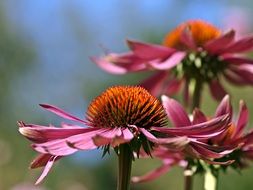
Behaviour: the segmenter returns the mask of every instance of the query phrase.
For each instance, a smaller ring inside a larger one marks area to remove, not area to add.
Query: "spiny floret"
[[[137,86],[116,86],[108,89],[99,96],[93,100],[88,108],[87,113],[87,119],[92,127],[108,127],[112,128],[119,127],[127,127],[130,125],[134,125],[138,127],[147,128],[154,126],[159,127],[167,125],[167,117],[162,105],[158,99],[151,95],[148,91],[141,87]]]

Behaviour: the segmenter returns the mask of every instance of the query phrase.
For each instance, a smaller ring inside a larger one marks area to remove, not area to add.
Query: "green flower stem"
[[[121,144],[119,148],[118,163],[118,167],[119,171],[118,175],[117,190],[130,190],[130,185],[131,171],[132,161],[133,155],[128,144]]]
[[[188,166],[187,167],[184,171],[184,190],[192,190],[193,184],[193,173],[192,169]]]
[[[195,78],[195,82],[192,98],[191,111],[193,111],[196,107],[199,108],[200,108],[200,106],[202,91],[203,81],[196,79]]]
[[[195,79],[194,84],[192,99],[192,103],[190,109],[191,109],[191,113],[196,107],[200,108],[200,104],[202,91],[203,82],[200,80]],[[193,188],[193,176],[194,172],[192,170],[191,166],[188,165],[185,169],[184,172],[184,190],[192,190]]]
[[[210,170],[206,170],[204,176],[204,190],[217,190],[218,188],[218,176],[214,176],[212,172]]]

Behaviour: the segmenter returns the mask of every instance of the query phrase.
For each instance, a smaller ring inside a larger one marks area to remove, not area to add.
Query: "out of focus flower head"
[[[201,20],[190,20],[178,26],[166,35],[162,45],[152,44],[136,41],[128,40],[127,43],[130,49],[129,52],[120,54],[110,53],[103,57],[92,57],[92,59],[99,67],[112,74],[125,74],[130,72],[149,71],[155,71],[154,74],[140,84],[148,89],[153,95],[165,94],[170,95],[177,93],[183,85],[184,101],[191,100],[192,94],[191,88],[192,84],[198,83],[200,89],[204,84],[208,84],[211,94],[215,99],[220,100],[227,94],[223,86],[220,81],[221,78],[225,78],[228,81],[236,85],[253,85],[253,60],[247,57],[244,53],[251,51],[253,48],[253,35],[244,36],[239,39],[235,39],[236,31],[232,30],[223,32],[213,25]]]

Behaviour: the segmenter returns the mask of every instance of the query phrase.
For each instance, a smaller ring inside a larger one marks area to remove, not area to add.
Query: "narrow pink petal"
[[[231,104],[229,95],[228,95],[224,96],[224,97],[218,106],[215,113],[215,117],[221,116],[225,114],[229,114],[231,117],[232,113],[232,106]]]
[[[37,143],[41,143],[53,140],[59,139],[63,139],[74,135],[96,131],[99,129],[97,128],[82,128],[78,126],[77,127],[65,128],[49,127],[36,125],[30,124],[26,124],[22,122],[19,122],[19,127],[20,125],[19,131],[20,133],[33,142]]]
[[[253,64],[253,60],[249,58],[235,56],[233,55],[228,55],[230,56],[226,56],[222,58],[222,62],[223,61],[229,64],[239,65],[244,64]]]
[[[249,64],[242,64],[242,65],[235,67],[237,66],[230,66],[229,69],[235,73],[243,78],[246,82],[245,84],[253,84],[253,65]]]
[[[154,59],[160,58],[164,58],[169,56],[176,51],[175,49],[166,47],[164,46],[154,44],[150,44],[137,41],[127,40],[128,45],[131,50],[139,57],[143,59],[151,60]]]
[[[249,117],[249,113],[246,105],[244,102],[245,101],[240,101],[240,107],[239,116],[237,121],[236,128],[234,135],[235,138],[241,137],[239,136],[242,134],[243,130],[244,129],[248,122]]]
[[[221,50],[222,50],[228,46],[234,39],[235,35],[235,31],[233,30],[232,30],[228,32],[218,38],[215,39],[210,41],[204,45],[204,47],[209,53],[216,54],[218,53],[219,54]]]
[[[199,138],[208,137],[208,135],[211,137],[216,135],[224,131],[228,126],[227,124],[230,118],[229,115],[222,115],[224,116],[217,117],[212,119],[205,122],[199,123],[194,125],[177,128],[173,128],[161,127],[160,128],[156,127],[152,127],[151,130],[159,131],[159,132],[168,134],[169,135],[184,136],[184,135],[191,138]]]
[[[107,72],[113,74],[120,74],[118,75],[126,74],[127,72],[126,68],[124,68],[120,66],[114,64],[106,60],[106,57],[104,58],[91,57],[90,59],[95,63],[101,68]]]
[[[226,46],[228,47],[221,52],[223,53],[241,53],[249,51],[253,49],[253,35],[249,36],[248,36],[241,39],[232,43],[228,46]]]
[[[182,82],[182,80],[172,79],[168,82],[166,89],[167,88],[165,91],[165,94],[169,95],[173,95],[177,93],[178,92],[179,92]]]
[[[178,137],[162,138],[158,138],[156,137],[145,129],[144,128],[140,128],[140,130],[142,133],[148,140],[157,144],[162,144],[175,149],[179,149],[183,147],[189,143],[189,142],[188,138],[184,136]]]
[[[186,45],[189,49],[195,50],[197,48],[193,37],[191,32],[189,28],[190,27],[186,27],[185,29],[181,34],[180,39],[182,43]]]
[[[171,167],[171,164],[164,164],[158,168],[154,170],[149,172],[146,174],[142,176],[136,176],[132,177],[131,181],[134,183],[139,183],[146,182],[154,180],[167,173]]]
[[[124,139],[128,140],[132,140],[134,137],[133,133],[127,128],[126,128],[122,130],[122,132]]]
[[[157,61],[151,62],[149,63],[152,68],[159,70],[168,70],[174,67],[180,63],[184,58],[186,54],[186,52],[182,52],[178,51],[179,52],[176,52],[170,56],[164,61],[161,62]]]
[[[44,169],[43,170],[42,174],[41,175],[38,179],[35,184],[36,185],[40,184],[47,175],[52,167],[54,162],[57,157],[58,156],[52,156],[51,158],[47,163]]]
[[[243,85],[250,84],[247,80],[248,79],[244,79],[243,76],[242,76],[239,74],[227,69],[224,73],[224,76],[227,80],[235,85],[239,85],[239,86]]]
[[[171,121],[176,127],[180,127],[187,126],[191,125],[191,123],[189,118],[183,107],[175,100],[172,99],[164,95],[162,97],[162,102],[165,110],[168,116]]]
[[[53,156],[54,155],[46,154],[39,154],[39,155],[35,157],[35,158],[30,164],[30,168],[32,169],[41,167],[45,166],[48,162]],[[56,156],[58,157],[54,160],[58,160],[63,157],[60,156]]]
[[[156,73],[142,82],[140,85],[149,91],[152,95],[157,96],[159,96],[161,93],[161,91],[166,80],[168,76],[168,72],[166,71],[160,71]]]
[[[87,122],[72,115],[64,111],[57,107],[47,104],[40,104],[40,106],[49,111],[57,115],[66,119],[74,121],[78,121],[86,124]]]
[[[195,124],[202,123],[207,121],[207,118],[202,111],[197,108],[195,108],[193,112],[193,119],[192,124],[194,125]]]
[[[210,90],[211,94],[213,97],[214,98],[219,101],[224,97],[227,93],[221,84],[218,80],[212,80],[209,85]]]

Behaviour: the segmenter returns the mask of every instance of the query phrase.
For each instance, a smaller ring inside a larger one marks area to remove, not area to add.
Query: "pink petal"
[[[179,149],[183,147],[187,144],[189,143],[189,142],[188,138],[184,136],[180,137],[161,138],[157,138],[152,134],[145,129],[144,128],[140,128],[140,130],[142,133],[148,140],[157,144],[162,144],[175,149]]]
[[[149,65],[153,68],[159,70],[168,70],[174,67],[180,63],[184,58],[186,54],[187,53],[183,52],[177,51],[179,52],[176,52],[170,56],[164,61],[160,62],[160,61],[149,62]]]
[[[245,37],[239,40],[232,43],[223,50],[222,53],[240,53],[249,51],[253,49],[253,35],[247,37]]]
[[[164,164],[158,168],[154,170],[149,172],[146,174],[142,176],[136,176],[132,177],[131,181],[134,183],[139,183],[146,182],[154,180],[158,178],[162,175],[168,172],[171,167],[171,164]]]
[[[47,163],[41,175],[37,181],[36,181],[35,185],[36,185],[40,184],[47,175],[52,167],[54,162],[57,157],[58,156],[52,156],[48,162]]]
[[[197,108],[195,108],[193,114],[193,119],[192,124],[196,124],[206,122],[207,120],[207,119],[203,112]]]
[[[186,45],[189,49],[195,50],[196,49],[196,45],[194,39],[190,30],[189,27],[184,28],[186,29],[181,33],[180,39],[182,43]]]
[[[161,90],[163,87],[165,81],[168,76],[168,72],[164,71],[160,71],[156,73],[147,79],[143,81],[140,85],[149,91],[152,95],[157,96],[161,94]]]
[[[231,117],[232,113],[232,107],[230,102],[230,98],[229,95],[228,95],[224,96],[224,97],[218,106],[215,113],[215,117],[221,116],[225,114],[229,114]]]
[[[228,68],[235,73],[243,78],[246,82],[245,84],[253,84],[253,65],[247,64],[243,64],[237,67],[233,66],[231,66]]]
[[[239,74],[234,72],[230,70],[226,70],[224,73],[225,78],[230,82],[236,85],[240,85],[238,86],[249,84],[249,83],[245,78],[244,80],[243,76],[239,75]]]
[[[233,30],[232,30],[228,32],[218,38],[215,39],[210,41],[209,42],[205,44],[204,48],[210,53],[215,54],[220,53],[220,51],[227,47],[234,39],[235,35],[235,31]]]
[[[109,73],[114,74],[125,74],[127,73],[127,69],[120,66],[114,64],[106,60],[106,58],[102,58],[92,57],[90,59],[95,63],[101,68]]]
[[[53,140],[67,138],[67,137],[79,134],[84,133],[95,131],[97,131],[97,128],[82,128],[78,126],[76,129],[75,127],[69,128],[65,128],[49,127],[36,125],[30,124],[24,124],[23,122],[19,122],[19,127],[20,125],[19,132],[30,140],[36,143],[41,143]]]
[[[182,82],[182,80],[172,79],[169,81],[168,82],[166,91],[165,89],[165,94],[169,95],[173,95],[177,93],[178,92],[179,92]]]
[[[165,110],[168,116],[171,121],[176,127],[180,127],[187,126],[191,125],[190,119],[189,118],[183,107],[176,101],[164,95],[162,97],[162,102]]]
[[[30,167],[32,169],[37,168],[45,166],[48,162],[53,156],[54,155],[46,154],[40,154],[31,162]],[[54,160],[57,160],[63,157],[59,156],[56,156],[58,157]]]
[[[164,58],[169,56],[176,51],[175,49],[166,47],[164,46],[153,44],[143,43],[143,42],[127,40],[128,45],[131,50],[139,57],[143,59],[151,60],[154,59],[160,58]]]
[[[221,84],[218,80],[212,80],[210,84],[209,85],[210,91],[213,97],[214,98],[219,101],[224,97],[227,93]]]
[[[40,106],[49,111],[57,115],[66,119],[74,121],[78,121],[86,124],[87,122],[74,116],[73,116],[70,114],[62,110],[61,109],[51,105],[45,104],[40,104]]]
[[[239,116],[237,121],[236,128],[234,135],[234,138],[238,138],[242,134],[243,130],[247,124],[248,122],[249,117],[249,113],[246,105],[244,102],[245,101],[240,101],[240,107]]]
[[[248,58],[235,56],[233,55],[234,56],[228,55],[230,56],[226,56],[222,58],[222,62],[223,61],[229,64],[239,65],[244,64],[253,64],[253,60]]]

